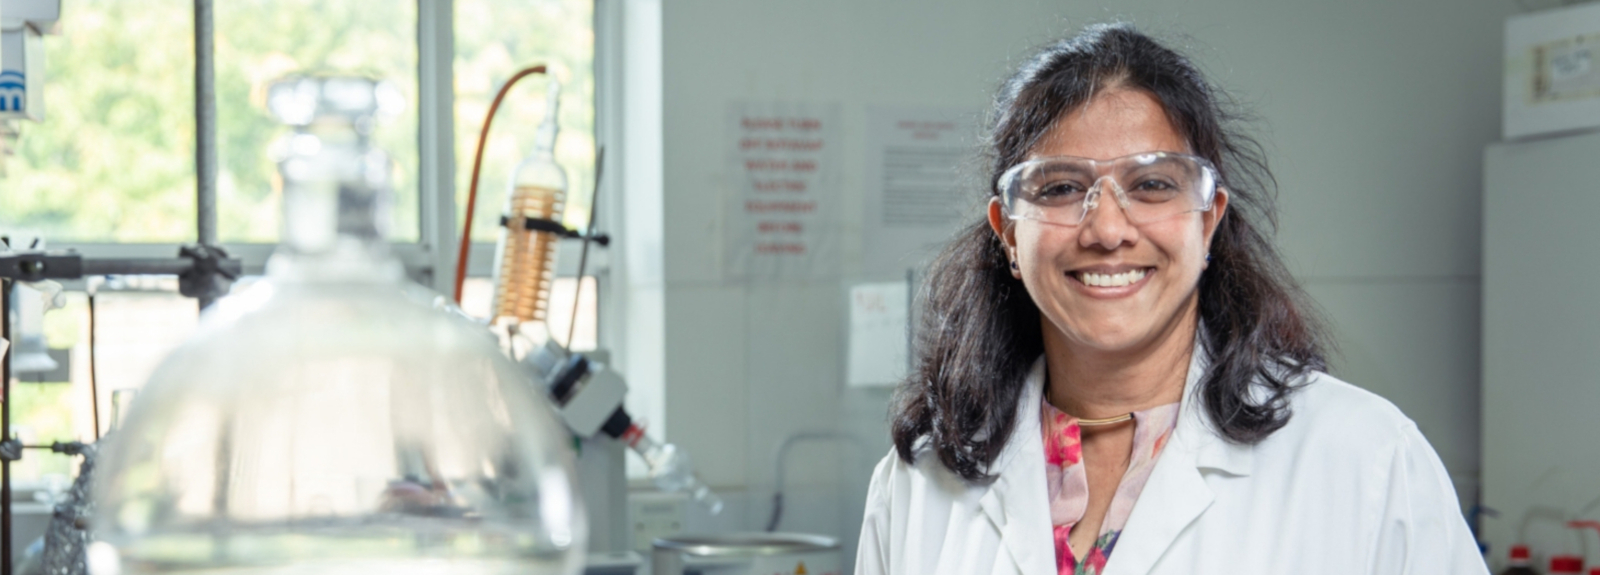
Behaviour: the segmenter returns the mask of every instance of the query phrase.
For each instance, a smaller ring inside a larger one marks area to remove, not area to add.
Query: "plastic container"
[[[1550,575],[1561,575],[1565,574],[1576,575],[1581,575],[1584,570],[1584,557],[1575,555],[1556,555],[1551,557],[1550,562],[1550,567],[1547,573]]]
[[[406,280],[381,231],[387,220],[387,156],[367,147],[362,125],[358,103],[374,100],[371,80],[297,79],[289,89],[320,112],[300,123],[279,165],[285,182],[286,242],[268,263],[266,278],[218,302],[204,314],[197,332],[160,364],[102,453],[97,495],[96,542],[88,556],[96,574],[193,573],[571,574],[581,570],[587,531],[573,471],[571,438],[521,370],[501,353],[491,332],[450,312],[448,300]]]
[[[1525,545],[1513,545],[1510,549],[1509,556],[1509,560],[1507,568],[1501,572],[1501,575],[1538,575],[1538,573],[1532,566],[1531,555],[1529,547]]]

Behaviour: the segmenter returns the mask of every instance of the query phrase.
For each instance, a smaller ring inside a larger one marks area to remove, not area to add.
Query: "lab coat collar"
[[[1210,358],[1202,343],[1205,332],[1203,328],[1197,334],[1195,346],[1185,384],[1179,422],[1174,433],[1174,442],[1193,450],[1196,468],[1215,470],[1234,476],[1248,476],[1253,468],[1254,446],[1237,444],[1227,441],[1215,427],[1206,413],[1199,383],[1210,367]]]
[[[1034,364],[1026,378],[1015,416],[1016,423],[1006,445],[992,467],[998,475],[979,501],[980,508],[999,532],[1006,549],[1022,573],[1055,573],[1055,560],[1044,465],[1045,461],[1040,426],[1040,408],[1045,380],[1045,362],[1042,356]]]
[[[1227,442],[1207,423],[1197,385],[1209,366],[1209,359],[1202,343],[1204,331],[1199,330],[1187,375],[1180,414],[1172,439],[1162,452],[1111,556],[1106,573],[1146,574],[1177,536],[1209,506],[1214,497],[1201,472],[1204,468],[1234,476],[1248,475],[1252,467],[1253,448]],[[1045,379],[1045,362],[1042,356],[1030,370],[1019,399],[1014,430],[993,468],[998,476],[979,502],[981,510],[1001,533],[1007,552],[1024,573],[1049,573],[1055,571],[1052,529],[1048,511],[1042,439],[1040,435],[1040,407]]]
[[[1181,533],[1209,507],[1215,497],[1204,475],[1204,471],[1214,471],[1236,477],[1249,475],[1253,467],[1253,447],[1229,443],[1213,428],[1205,414],[1199,384],[1209,366],[1209,357],[1202,343],[1205,331],[1199,330],[1185,384],[1179,420],[1172,437],[1160,456],[1110,556],[1104,573],[1114,575],[1147,574]]]

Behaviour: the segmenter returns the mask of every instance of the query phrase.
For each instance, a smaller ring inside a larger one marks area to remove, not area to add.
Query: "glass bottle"
[[[268,97],[274,113],[296,128],[279,149],[284,191],[284,243],[269,261],[265,278],[218,302],[204,314],[197,332],[161,364],[131,406],[120,431],[109,436],[101,458],[96,533],[101,540],[88,554],[95,575],[159,573],[576,573],[581,569],[587,532],[573,472],[570,437],[518,367],[501,353],[491,332],[439,307],[444,298],[408,281],[384,239],[390,166],[387,156],[367,143],[384,85],[364,78],[292,78],[274,85]]]
[[[624,436],[625,443],[643,458],[648,467],[648,475],[660,490],[667,492],[685,492],[693,500],[702,505],[714,516],[722,512],[724,505],[720,497],[701,481],[694,471],[688,455],[670,443],[660,443],[647,436],[642,427],[634,426]]]

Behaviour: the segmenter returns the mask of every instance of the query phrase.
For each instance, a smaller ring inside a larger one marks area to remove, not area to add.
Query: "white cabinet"
[[[1482,520],[1494,564],[1502,564],[1511,543],[1533,544],[1537,566],[1552,552],[1578,553],[1588,548],[1587,565],[1600,563],[1596,534],[1565,530],[1560,520],[1594,504],[1582,517],[1600,520],[1600,341],[1600,133],[1537,141],[1488,146],[1485,155],[1482,384],[1483,436],[1483,504],[1500,511],[1500,517]]]

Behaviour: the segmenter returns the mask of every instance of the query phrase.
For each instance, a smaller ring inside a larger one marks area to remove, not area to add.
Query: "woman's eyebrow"
[[[1074,175],[1093,175],[1093,170],[1089,169],[1083,162],[1075,161],[1047,160],[1038,168],[1038,173],[1042,175],[1055,175],[1059,174]]]
[[[1158,167],[1175,167],[1181,169],[1184,175],[1191,176],[1195,174],[1196,166],[1187,162],[1180,161],[1171,157],[1163,157],[1147,163],[1137,163],[1130,165],[1124,169],[1124,173],[1130,172],[1134,172],[1144,169]]]

